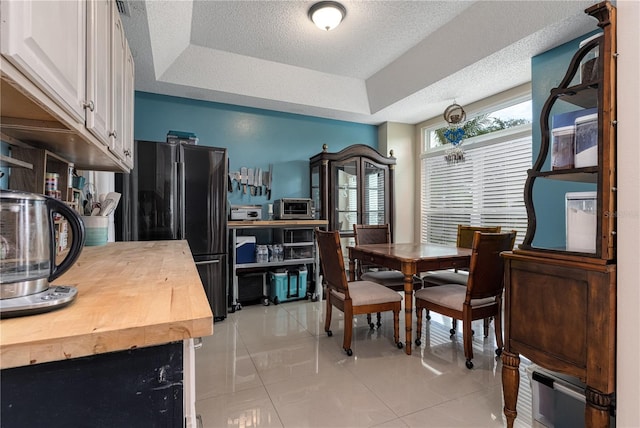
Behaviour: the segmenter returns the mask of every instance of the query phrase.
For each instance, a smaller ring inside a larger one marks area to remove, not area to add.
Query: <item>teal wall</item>
[[[573,183],[538,178],[535,182],[533,192],[533,199],[537,223],[536,233],[533,242],[533,246],[549,248],[564,247],[566,241],[565,210],[565,193],[596,190],[593,184]],[[534,118],[540,117],[542,108],[550,94],[551,89],[557,87],[565,75],[570,62],[581,41],[590,36],[594,32],[573,40],[553,49],[532,58],[532,112]],[[540,151],[541,139],[541,124],[534,121],[532,129],[532,159],[534,164]],[[551,114],[580,109],[557,100]],[[550,170],[550,157],[549,155],[542,170]]]
[[[199,139],[199,144],[227,148],[230,161],[230,171],[237,171],[243,166],[268,170],[269,163],[273,164],[273,180],[272,201],[282,197],[309,197],[309,158],[322,150],[322,145],[327,144],[333,153],[353,144],[363,144],[377,148],[377,126],[367,125],[223,104],[140,92],[135,93],[134,138],[138,140],[165,141],[168,130],[194,132]],[[267,204],[266,197],[245,195],[235,191],[228,196],[230,204]]]

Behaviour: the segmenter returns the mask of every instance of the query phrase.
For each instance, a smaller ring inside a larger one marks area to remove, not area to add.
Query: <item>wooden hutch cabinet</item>
[[[544,368],[580,378],[586,385],[585,426],[590,427],[608,427],[615,385],[616,320],[616,241],[615,236],[616,178],[616,9],[607,1],[587,8],[585,12],[598,20],[602,33],[584,40],[572,58],[564,77],[551,92],[541,111],[541,150],[527,178],[524,195],[528,216],[528,228],[522,246],[505,255],[505,346],[502,356],[502,376],[505,404],[504,411],[509,428],[513,426],[518,392],[520,354]],[[565,219],[566,234],[560,233],[549,226],[548,215]],[[561,188],[561,192],[552,193],[553,186]]]
[[[340,230],[343,247],[353,244],[353,224],[390,224],[393,237],[394,168],[396,161],[391,152],[391,157],[385,157],[371,147],[364,145],[352,145],[336,153],[330,153],[326,144],[321,152],[310,158],[310,172],[311,196],[314,202],[316,219],[328,220],[328,230]]]

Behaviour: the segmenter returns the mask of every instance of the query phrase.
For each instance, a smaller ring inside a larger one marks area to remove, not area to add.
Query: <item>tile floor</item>
[[[325,303],[304,300],[267,306],[257,305],[247,306],[214,325],[214,335],[203,338],[203,347],[196,351],[196,408],[205,428],[239,427],[506,427],[502,411],[501,364],[494,354],[495,342],[493,333],[485,340],[480,333],[474,337],[474,370],[465,367],[461,330],[453,340],[449,336],[450,320],[434,314],[423,330],[422,345],[409,356],[393,344],[393,324],[390,312],[383,316],[383,326],[370,331],[364,315],[356,317],[351,358],[342,351],[343,315],[339,310],[333,310],[332,337],[328,337],[323,328]],[[523,363],[521,367],[521,384],[516,427],[531,427],[531,396]],[[400,336],[404,342],[404,316],[401,315]],[[482,320],[474,324],[475,332],[482,332]]]

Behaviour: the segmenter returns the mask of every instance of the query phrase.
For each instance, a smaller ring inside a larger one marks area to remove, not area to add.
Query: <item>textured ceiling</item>
[[[584,9],[597,2],[576,0],[532,1],[383,1],[365,0],[341,2],[347,10],[347,16],[339,27],[329,32],[318,29],[308,18],[307,13],[314,1],[291,1],[269,0],[253,1],[127,0],[123,23],[136,63],[135,90],[377,125],[388,121],[413,124],[438,115],[454,100],[464,105],[530,81],[530,58],[594,29],[596,21],[584,14]]]

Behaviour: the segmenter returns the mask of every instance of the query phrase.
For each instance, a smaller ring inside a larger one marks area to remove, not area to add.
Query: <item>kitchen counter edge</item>
[[[141,242],[117,242],[98,247],[85,247],[80,257],[71,269],[54,281],[53,285],[71,285],[78,288],[78,296],[70,305],[47,313],[0,320],[0,368],[4,369],[157,345],[213,334],[213,315],[188,245],[186,241],[145,241]]]

